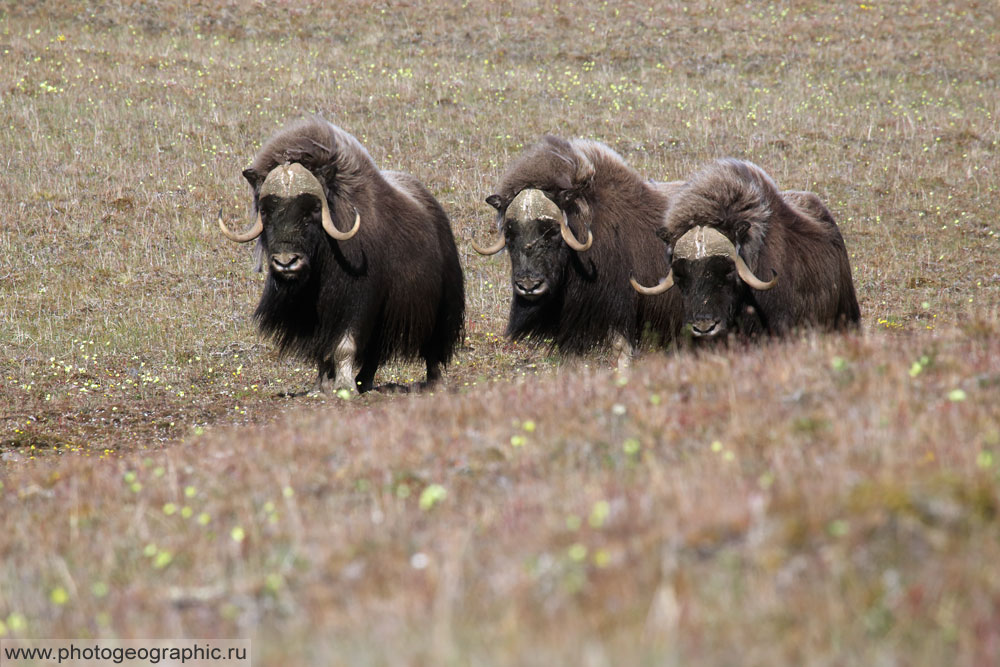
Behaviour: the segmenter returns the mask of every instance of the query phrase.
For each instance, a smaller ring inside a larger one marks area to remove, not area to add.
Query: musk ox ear
[[[737,244],[746,242],[751,230],[751,223],[745,220],[738,220],[734,225],[734,232]]]
[[[555,192],[553,197],[551,197],[560,209],[566,210],[569,206],[577,197],[577,193],[570,190],[560,190]]]
[[[495,209],[499,212],[502,207],[502,200],[500,196],[496,194],[489,195],[491,196],[486,197],[485,202]]]
[[[337,167],[333,164],[328,163],[314,167],[308,167],[310,172],[317,178],[327,192],[327,196],[330,197],[333,184],[336,184],[337,174]]]
[[[247,168],[242,173],[243,176],[255,192],[258,191],[260,185],[264,179],[258,172],[251,168]]]
[[[592,183],[592,179],[587,179],[582,181],[571,183],[560,184],[554,193],[553,201],[562,209],[566,210],[578,199],[585,195]]]
[[[656,228],[655,232],[656,236],[663,242],[669,245],[670,243],[670,236],[669,232],[667,228],[663,226]]]

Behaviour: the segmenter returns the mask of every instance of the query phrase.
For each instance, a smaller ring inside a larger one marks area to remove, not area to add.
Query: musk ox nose
[[[284,276],[293,276],[301,271],[305,268],[306,263],[303,257],[296,253],[276,253],[271,256],[271,268],[274,273]]]
[[[544,279],[540,278],[526,277],[528,278],[518,278],[514,280],[515,291],[523,297],[530,299],[538,298],[547,291],[547,285]]]
[[[692,322],[692,334],[696,337],[710,337],[718,335],[723,329],[719,320],[706,318],[697,319]]]

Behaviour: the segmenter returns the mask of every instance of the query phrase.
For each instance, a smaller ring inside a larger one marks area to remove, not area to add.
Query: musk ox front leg
[[[357,395],[358,391],[355,379],[356,371],[355,371],[357,351],[356,341],[353,334],[347,332],[337,343],[330,354],[320,365],[315,390],[321,392],[329,394],[345,389]]]
[[[631,342],[620,332],[616,332],[612,341],[612,352],[616,359],[616,368],[617,372],[622,374],[627,373],[631,365],[632,358],[635,354],[635,349]]]
[[[357,394],[358,390],[355,379],[356,371],[355,371],[357,347],[354,335],[347,332],[334,349],[333,356],[336,373],[334,381],[334,390],[347,389],[353,393]]]
[[[334,374],[334,368],[325,360],[318,363],[317,377],[313,387],[308,393],[311,394],[328,393],[332,393],[332,381]]]

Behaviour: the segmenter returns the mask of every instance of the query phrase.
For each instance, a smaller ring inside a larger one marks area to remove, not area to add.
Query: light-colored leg
[[[336,346],[333,353],[333,358],[336,374],[333,390],[346,389],[357,395],[358,391],[355,379],[356,350],[356,343],[353,334],[347,333]]]
[[[612,342],[612,349],[617,358],[616,365],[617,371],[623,374],[628,372],[631,364],[631,359],[634,354],[634,349],[631,343],[620,333],[616,333]]]

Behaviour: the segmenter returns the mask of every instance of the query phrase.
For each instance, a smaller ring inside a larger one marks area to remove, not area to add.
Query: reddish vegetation
[[[99,464],[72,455],[43,468],[22,467],[7,473],[3,495],[4,563],[8,599],[48,632],[150,635],[169,625],[205,636],[255,636],[266,653],[278,644],[297,655],[332,626],[331,649],[343,642],[358,659],[380,654],[379,645],[436,660],[455,651],[521,661],[528,655],[581,655],[575,636],[620,656],[729,661],[748,650],[765,663],[836,657],[838,641],[854,647],[863,662],[876,655],[868,641],[874,636],[886,650],[918,650],[979,660],[997,639],[990,573],[974,563],[1000,555],[998,468],[987,456],[1000,442],[991,387],[1000,382],[1000,336],[942,340],[931,357],[919,340],[850,337],[796,341],[708,355],[646,356],[627,381],[606,370],[570,369],[483,388],[382,401],[380,405],[336,404],[290,413],[259,431],[216,429],[155,454],[136,454]],[[72,603],[60,610],[33,595],[59,586],[72,588]],[[106,599],[90,592],[95,581],[111,586]],[[734,604],[755,621],[731,619]],[[440,497],[424,493],[433,484],[444,488]],[[30,525],[16,519],[30,511]]]

